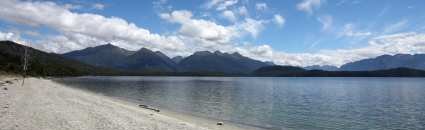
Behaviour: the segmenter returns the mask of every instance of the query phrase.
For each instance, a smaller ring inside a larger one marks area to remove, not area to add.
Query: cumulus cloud
[[[238,8],[238,11],[239,15],[244,16],[249,16],[249,14],[248,9],[244,6],[242,6]]]
[[[177,50],[182,48],[185,45],[176,41],[166,36],[152,33],[148,30],[137,26],[133,23],[130,23],[123,19],[115,17],[107,17],[100,15],[88,13],[80,13],[72,12],[65,7],[52,2],[28,1],[2,0],[0,3],[0,19],[37,27],[38,26],[43,26],[48,27],[61,33],[65,36],[69,36],[69,34],[78,34],[97,39],[101,39],[104,41],[112,41],[116,40],[121,41],[127,41],[135,44],[130,48],[126,48],[133,50],[137,49],[141,46],[152,48]],[[84,43],[75,42],[85,47]],[[102,44],[101,42],[96,44]]]
[[[230,10],[226,10],[222,12],[222,16],[228,20],[232,22],[235,22],[237,19],[236,15],[231,11]]]
[[[281,27],[285,24],[285,20],[284,17],[278,14],[275,14],[274,17],[273,22],[274,20],[274,23],[278,25],[280,27]]]
[[[68,4],[70,3],[66,4],[63,6],[67,9],[71,10],[75,10],[83,8],[83,6],[82,5],[74,4]]]
[[[160,15],[160,17],[174,23],[179,23],[181,26],[179,30],[180,34],[187,36],[200,38],[211,41],[214,41],[218,43],[226,43],[231,41],[232,39],[243,36],[244,34],[248,34],[254,37],[258,36],[258,35],[264,28],[265,21],[261,20],[257,20],[250,18],[246,18],[242,21],[233,25],[226,26],[218,24],[212,21],[201,19],[192,18],[193,14],[189,11],[185,10],[177,10],[170,13],[164,13]]]
[[[262,2],[263,3],[256,3],[255,6],[258,11],[263,11],[268,9],[268,8],[267,4]]]
[[[162,18],[166,20],[171,22],[180,24],[181,26],[179,30],[179,33],[185,36],[198,38],[219,43],[226,43],[228,42],[238,35],[237,29],[231,26],[225,26],[219,25],[211,21],[209,21],[201,19],[196,19],[192,18],[193,14],[189,11],[185,10],[178,10],[170,13],[164,13],[160,15],[161,17]]]
[[[226,10],[230,7],[238,3],[238,0],[212,0],[210,1],[206,4],[207,8],[211,8],[215,7],[216,9],[216,10],[220,11],[222,10]]]
[[[16,35],[14,33],[8,32],[0,32],[0,40],[14,40],[18,39]]]
[[[10,41],[14,41],[20,44],[25,45],[30,45],[28,41],[24,39],[22,39],[19,33],[9,32],[4,32],[0,30],[0,41],[4,41],[5,40]]]
[[[251,50],[247,55],[261,59],[274,59],[273,61],[278,64],[293,65],[301,66],[318,65],[331,65],[340,66],[346,63],[355,61],[367,58],[371,58],[386,54],[392,55],[399,54],[416,54],[425,52],[425,34],[421,33],[412,32],[410,33],[403,33],[391,35],[386,35],[373,38],[368,41],[368,45],[362,48],[346,49],[326,50],[322,50],[316,53],[287,53],[279,51],[274,50],[268,47],[261,47],[261,49],[257,49],[261,46],[251,47],[251,49],[245,49],[247,50]],[[260,55],[262,54],[268,54],[266,55]]]
[[[303,0],[301,3],[297,4],[297,9],[301,11],[303,11],[309,14],[313,14],[314,12],[314,10],[319,9],[321,5],[324,1],[325,0]]]
[[[267,22],[263,20],[257,20],[250,18],[246,18],[244,22],[237,25],[236,25],[238,29],[243,31],[244,32],[248,32],[251,36],[255,38],[256,37],[258,36],[260,32],[264,29],[264,24]]]

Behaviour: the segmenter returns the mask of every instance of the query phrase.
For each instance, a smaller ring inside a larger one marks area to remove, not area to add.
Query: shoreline
[[[159,108],[160,112],[159,114],[162,114],[171,117],[183,120],[184,121],[189,122],[193,124],[197,124],[201,126],[205,126],[213,130],[262,130],[268,130],[265,128],[258,127],[237,123],[232,122],[225,120],[220,120],[206,117],[202,117],[190,114],[189,113],[177,112],[162,108]],[[119,100],[133,106],[140,105],[136,102],[140,103],[140,101],[133,100],[135,101],[126,101],[130,99],[122,99],[119,97],[108,97],[106,98],[111,98],[115,100]],[[223,122],[225,124],[221,126],[219,126],[215,125],[219,122]],[[159,107],[155,107],[153,108],[157,108]]]
[[[15,76],[3,76],[0,79],[2,83],[6,80],[12,80],[13,84],[0,85],[0,129],[14,129],[18,130],[31,129],[37,130],[48,129],[80,129],[84,130],[101,129],[121,129],[172,130],[176,129],[195,130],[235,130],[252,129],[248,127],[239,126],[235,124],[224,121],[224,125],[220,126],[216,125],[217,121],[164,110],[158,113],[147,109],[141,108],[135,103],[86,91],[79,89],[70,87],[60,84],[48,79],[30,77],[25,80],[25,84],[21,86],[22,79]],[[20,79],[18,81],[13,79]]]

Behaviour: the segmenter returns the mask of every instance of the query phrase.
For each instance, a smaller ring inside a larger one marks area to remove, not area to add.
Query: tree
[[[28,59],[28,50],[27,48],[29,47],[24,47],[24,51],[23,62],[23,66],[22,64],[23,68],[22,67],[23,71],[23,80],[21,86],[23,86],[25,82],[26,75],[29,64]]]

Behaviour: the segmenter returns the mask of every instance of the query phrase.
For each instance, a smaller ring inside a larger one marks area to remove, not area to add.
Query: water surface
[[[271,129],[318,130],[322,129],[331,130],[365,130],[369,129],[378,130],[425,130],[425,79],[421,78],[269,78],[247,77],[78,77],[72,78],[55,79],[57,82],[110,96],[150,105],[169,110],[207,118],[230,121],[236,123]]]

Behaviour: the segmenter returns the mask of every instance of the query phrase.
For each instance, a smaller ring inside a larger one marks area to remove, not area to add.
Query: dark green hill
[[[402,68],[386,69],[382,70],[366,71],[333,71],[311,70],[306,70],[302,68],[289,66],[270,66],[266,67],[263,67],[253,72],[253,76],[260,76],[283,77],[425,77],[425,71],[421,70],[414,69],[408,68]]]
[[[109,75],[116,74],[116,71],[100,68],[95,67],[85,64],[79,62],[74,60],[68,59],[60,55],[51,53],[47,53],[33,48],[24,46],[11,41],[0,41],[0,70],[6,71],[6,72],[22,74],[23,62],[25,52],[25,48],[27,48],[28,60],[29,64],[27,74],[34,76],[67,76],[90,75]]]

